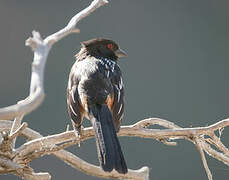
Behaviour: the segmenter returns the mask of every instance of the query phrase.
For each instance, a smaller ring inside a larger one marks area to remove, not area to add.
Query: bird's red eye
[[[114,46],[113,44],[108,44],[107,47],[111,50],[113,50]]]

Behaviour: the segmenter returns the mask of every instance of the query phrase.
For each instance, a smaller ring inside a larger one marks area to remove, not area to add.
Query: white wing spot
[[[119,109],[118,114],[121,112],[122,108],[123,105],[121,104]]]
[[[75,113],[74,109],[73,109],[71,104],[70,103],[70,108],[74,115],[77,116],[79,116]]]
[[[120,100],[120,93],[121,95],[119,88],[118,90],[118,103]]]
[[[123,86],[123,82],[121,77],[119,83],[119,89],[121,90]]]
[[[71,96],[74,103],[76,103],[74,96],[73,91],[71,91]]]

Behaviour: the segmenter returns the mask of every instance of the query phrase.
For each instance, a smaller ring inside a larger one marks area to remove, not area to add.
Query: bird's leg
[[[78,147],[80,147],[81,142],[81,138],[82,132],[80,131],[84,128],[81,124],[79,127],[74,130],[76,136],[78,141]]]
[[[78,145],[80,148],[81,138],[81,132],[82,134],[81,130],[83,129],[83,126],[81,124],[79,125],[75,123],[74,122],[73,120],[72,122],[74,131],[75,137],[76,135],[76,140],[78,140]]]

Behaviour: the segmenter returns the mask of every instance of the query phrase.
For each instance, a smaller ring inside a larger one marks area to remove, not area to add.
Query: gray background
[[[214,123],[229,116],[228,108],[229,104],[228,96],[229,88],[228,80],[229,74],[228,68],[229,62],[228,42],[229,42],[228,0],[150,0],[113,0],[107,5],[99,9],[92,15],[81,21],[78,26],[81,30],[81,34],[73,34],[63,39],[54,46],[49,55],[45,72],[45,86],[46,98],[43,104],[34,112],[23,119],[28,122],[30,127],[38,131],[44,135],[48,135],[62,132],[66,129],[66,125],[70,123],[66,109],[65,92],[70,68],[74,61],[73,55],[80,49],[80,42],[96,37],[102,37],[111,38],[119,43],[128,54],[127,58],[120,60],[120,64],[123,74],[126,90],[126,103],[125,116],[123,124],[131,124],[148,117],[162,117],[185,127],[204,126]],[[24,46],[25,40],[30,36],[33,29],[38,30],[44,38],[63,27],[73,15],[87,6],[92,0],[45,1],[17,0],[0,0],[0,51],[1,55],[0,76],[0,107],[11,105],[28,95],[30,81],[31,65],[33,54],[29,48]],[[189,142],[180,140],[177,147],[169,147],[153,140],[128,137],[122,137],[120,139],[127,163],[129,168],[136,169],[145,165],[150,167],[150,179],[164,180],[173,179],[183,180],[207,179],[199,154],[194,145]],[[54,180],[71,179],[99,179],[83,174],[51,156],[47,156],[40,159],[33,161],[32,165],[36,171],[50,171]],[[76,145],[70,150],[82,158],[92,163],[98,164],[94,139],[82,143],[80,149]],[[216,160],[208,158],[208,164],[213,173],[214,179],[219,180],[229,179],[229,168]],[[222,139],[228,146],[229,136],[229,129],[226,127]],[[7,176],[0,175],[0,179],[18,180],[14,175]]]

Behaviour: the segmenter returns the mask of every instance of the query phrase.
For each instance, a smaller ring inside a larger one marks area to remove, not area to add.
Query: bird
[[[81,49],[75,56],[76,60],[71,69],[67,87],[67,101],[68,111],[76,137],[80,138],[81,136],[82,122],[84,118],[90,120],[95,134],[96,144],[99,163],[101,168],[106,172],[111,172],[114,168],[118,173],[125,174],[128,172],[127,166],[117,135],[120,128],[120,124],[123,118],[124,110],[124,88],[121,69],[117,63],[119,58],[128,56],[122,49],[121,50],[117,43],[110,39],[96,38],[82,42],[81,43]]]

